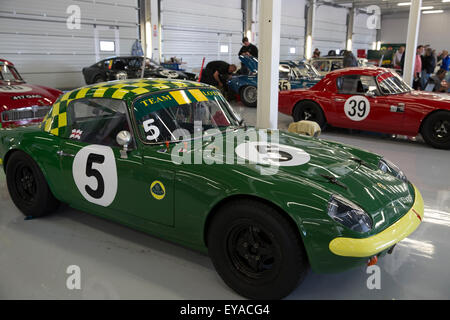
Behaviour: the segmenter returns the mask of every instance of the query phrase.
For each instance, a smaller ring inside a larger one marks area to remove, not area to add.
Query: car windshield
[[[412,89],[400,76],[395,73],[388,72],[377,76],[377,81],[379,85],[380,89],[383,94],[400,94],[412,91]]]
[[[169,141],[177,141],[189,139],[200,132],[206,132],[207,130],[216,129],[215,133],[239,126],[239,119],[234,113],[232,109],[218,90],[212,89],[185,89],[181,90],[168,91],[145,96],[137,100],[134,104],[134,114],[138,127],[141,138],[148,143],[159,143]]]
[[[309,77],[313,78],[320,77],[320,76],[319,72],[315,69],[315,67],[307,63],[300,63],[299,66],[294,69],[295,71],[299,76],[300,77]]]
[[[23,80],[20,75],[14,67],[10,65],[0,62],[0,80],[9,81],[23,81]]]

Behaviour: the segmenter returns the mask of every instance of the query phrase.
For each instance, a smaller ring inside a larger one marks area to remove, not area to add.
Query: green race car
[[[28,217],[39,217],[56,210],[60,202],[209,254],[219,274],[230,287],[243,296],[256,299],[278,299],[289,295],[303,279],[310,267],[316,272],[337,272],[376,261],[417,228],[424,217],[423,201],[419,192],[398,167],[377,155],[347,146],[310,137],[273,130],[259,130],[248,127],[238,117],[217,89],[197,82],[150,79],[140,79],[102,83],[69,92],[59,98],[39,126],[0,130],[0,161],[6,173],[8,190],[15,205]]]

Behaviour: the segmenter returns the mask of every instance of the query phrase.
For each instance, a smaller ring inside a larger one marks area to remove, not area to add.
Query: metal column
[[[404,73],[403,77],[406,83],[412,86],[415,75],[414,74],[414,70],[416,54],[420,23],[421,8],[422,4],[422,0],[412,0],[409,17],[407,39],[405,56]]]

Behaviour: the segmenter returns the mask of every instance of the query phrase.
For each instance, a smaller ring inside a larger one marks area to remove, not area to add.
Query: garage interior
[[[244,35],[260,49],[258,108],[246,107],[238,97],[229,101],[235,112],[250,126],[288,131],[293,117],[278,112],[278,62],[311,59],[315,48],[319,49],[323,56],[332,51],[376,51],[386,44],[402,44],[406,46],[403,79],[412,86],[415,54],[418,45],[428,45],[439,53],[450,48],[450,2],[445,0],[414,0],[410,2],[373,0],[267,0],[190,0],[73,0],[49,1],[3,0],[0,5],[0,59],[11,61],[27,83],[55,88],[66,92],[86,85],[82,69],[113,56],[131,56],[134,43],[140,43],[145,56],[161,64],[169,64],[174,57],[182,61],[181,68],[198,75],[208,62],[219,60],[241,67],[238,54]],[[234,300],[243,298],[225,284],[216,271],[208,256],[175,244],[63,205],[56,213],[40,219],[26,219],[14,204],[9,193],[4,170],[0,170],[0,299],[202,299]],[[377,261],[381,271],[381,288],[369,289],[367,284],[370,274],[365,266],[334,274],[317,274],[310,271],[301,285],[286,298],[292,300],[315,299],[367,299],[371,300],[450,299],[450,276],[447,264],[450,259],[450,159],[448,151],[431,148],[420,135],[413,137],[331,127],[326,127],[319,138],[354,146],[383,156],[399,166],[421,192],[425,203],[425,216],[421,225],[415,232],[397,244],[393,253]],[[67,267],[73,265],[80,266],[83,286],[78,290],[69,290],[66,285],[68,276]]]

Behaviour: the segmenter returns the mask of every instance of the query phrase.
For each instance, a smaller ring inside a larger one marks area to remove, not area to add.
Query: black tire
[[[437,149],[450,149],[450,112],[446,111],[437,111],[426,118],[424,123],[422,127],[421,133],[426,143]]]
[[[210,225],[207,236],[209,254],[218,273],[226,284],[240,295],[252,299],[282,299],[291,293],[305,277],[309,268],[307,256],[298,231],[278,212],[273,208],[255,200],[243,200],[227,204],[219,210]]]
[[[39,217],[55,212],[59,205],[59,201],[55,199],[49,188],[44,176],[39,167],[33,159],[24,152],[18,151],[11,155],[7,162],[6,171],[7,186],[11,197],[14,203],[26,217]]]
[[[240,94],[241,100],[245,106],[250,107],[256,107],[257,105],[257,88],[254,86],[245,86],[247,87],[243,87],[240,91]]]
[[[326,125],[326,119],[322,110],[320,106],[314,102],[310,101],[303,101],[298,103],[294,108],[293,113],[293,117],[295,122],[306,120],[311,121],[318,123],[322,130]]]

